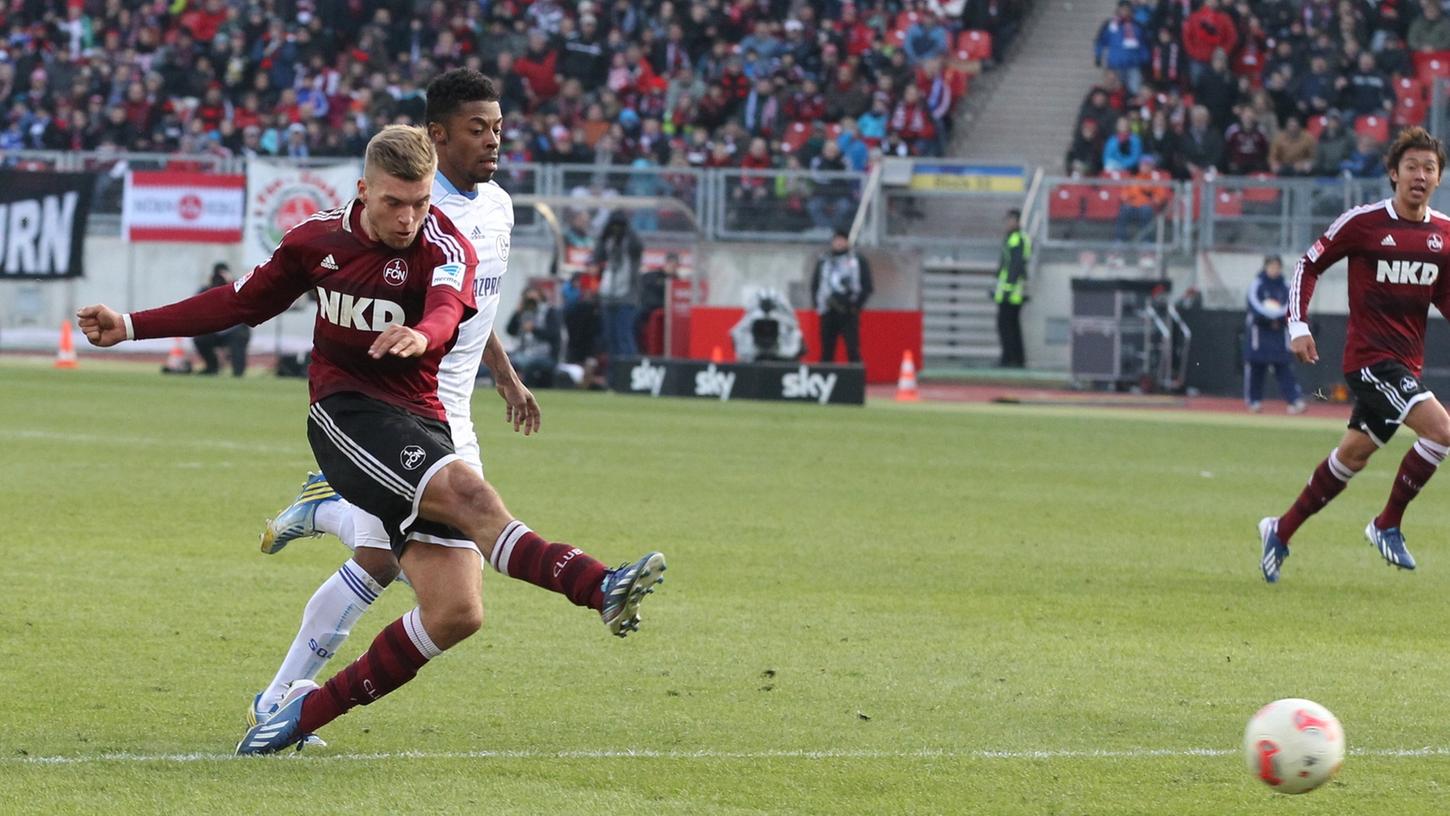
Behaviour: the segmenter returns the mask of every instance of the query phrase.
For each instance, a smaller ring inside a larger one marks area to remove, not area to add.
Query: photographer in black
[[[549,304],[541,292],[534,288],[529,288],[524,291],[519,305],[507,324],[506,332],[517,340],[517,345],[509,354],[511,363],[519,373],[525,385],[531,388],[546,388],[554,386],[554,372],[559,360],[561,340],[561,323],[558,310]]]
[[[819,256],[813,272],[810,289],[820,320],[821,348],[821,362],[834,362],[837,337],[844,337],[848,362],[860,363],[859,332],[860,312],[873,290],[871,271],[868,263],[861,255],[851,249],[848,230],[838,227],[832,237],[830,249]]]
[[[204,362],[204,367],[198,374],[215,375],[221,370],[216,350],[225,346],[228,352],[233,375],[239,377],[244,375],[247,364],[247,352],[251,336],[251,328],[245,322],[219,332],[195,337],[193,341],[196,350]],[[216,287],[233,285],[229,265],[224,262],[217,262],[214,266],[209,283],[200,289],[199,293]]]

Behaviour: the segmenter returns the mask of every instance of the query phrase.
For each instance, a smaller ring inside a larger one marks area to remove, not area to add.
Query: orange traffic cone
[[[724,362],[724,357],[722,347],[717,344],[713,348],[710,358],[710,363],[720,364]]]
[[[165,364],[165,370],[172,372],[185,372],[190,370],[189,361],[182,340],[176,337],[172,348],[168,354]]]
[[[895,400],[901,402],[918,402],[919,398],[915,367],[912,352],[906,349],[903,354]]]
[[[74,369],[78,365],[73,336],[73,327],[69,320],[63,322],[60,335],[58,349],[54,367],[61,369]]]

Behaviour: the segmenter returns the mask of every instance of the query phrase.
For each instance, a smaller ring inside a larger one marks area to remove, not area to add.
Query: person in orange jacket
[[[1141,182],[1124,188],[1115,228],[1115,237],[1117,241],[1125,243],[1131,239],[1136,241],[1166,204],[1171,194],[1167,174],[1156,169],[1156,158],[1149,153],[1140,159],[1137,172],[1133,178]]]

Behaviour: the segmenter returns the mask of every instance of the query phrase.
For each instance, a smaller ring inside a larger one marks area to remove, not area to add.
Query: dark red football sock
[[[356,706],[369,704],[409,682],[429,659],[409,636],[404,616],[388,625],[375,639],[367,651],[351,664],[333,676],[319,689],[304,699],[299,733],[312,733]],[[409,613],[416,621],[417,609]]]
[[[1415,498],[1434,474],[1444,454],[1427,445],[1426,440],[1419,440],[1403,457],[1387,503],[1380,515],[1375,520],[1375,526],[1382,530],[1400,526],[1406,506]]]
[[[1343,490],[1354,473],[1338,461],[1337,449],[1318,465],[1308,483],[1285,514],[1278,519],[1277,533],[1282,543],[1287,545],[1292,536],[1307,518],[1320,510]]]
[[[569,544],[546,541],[516,519],[507,526],[496,542],[490,557],[491,566],[503,574],[564,595],[574,604],[601,611],[603,600],[601,583],[608,568],[601,562]]]

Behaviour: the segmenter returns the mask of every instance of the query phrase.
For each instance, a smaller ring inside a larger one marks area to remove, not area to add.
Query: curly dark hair
[[[1400,132],[1390,145],[1385,155],[1385,166],[1387,171],[1396,171],[1399,163],[1405,153],[1410,150],[1426,150],[1435,153],[1437,161],[1436,169],[1438,179],[1443,173],[1447,159],[1444,145],[1424,128],[1416,126],[1407,128]],[[1395,183],[1391,181],[1392,191],[1395,187]]]
[[[475,70],[460,68],[443,73],[432,80],[426,90],[425,122],[442,124],[443,119],[455,112],[461,104],[477,101],[499,101],[499,94],[492,80]]]

